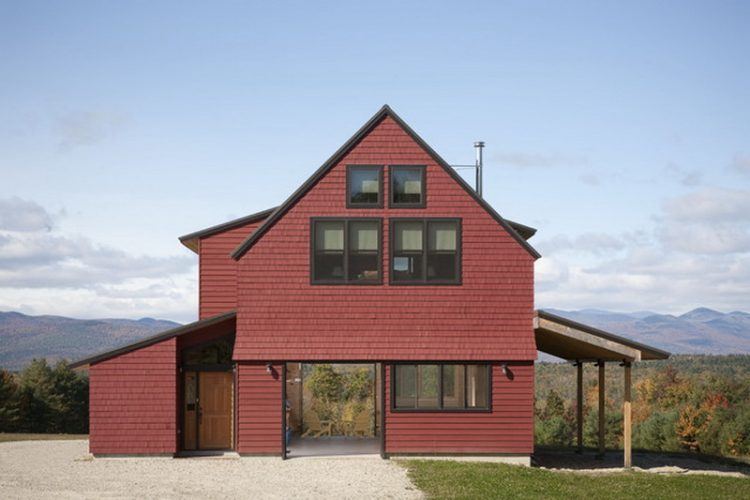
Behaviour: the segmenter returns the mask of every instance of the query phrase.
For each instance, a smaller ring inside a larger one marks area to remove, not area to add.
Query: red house
[[[75,363],[90,369],[90,450],[94,455],[175,454],[204,450],[231,450],[248,455],[301,455],[320,451],[367,450],[389,455],[491,455],[527,463],[533,451],[534,363],[539,342],[548,352],[577,361],[625,361],[629,371],[630,361],[663,357],[667,354],[582,325],[565,324],[561,319],[534,311],[534,261],[540,256],[527,241],[536,230],[504,219],[390,108],[384,106],[280,206],[181,237],[180,241],[200,257],[200,320],[149,339]]]

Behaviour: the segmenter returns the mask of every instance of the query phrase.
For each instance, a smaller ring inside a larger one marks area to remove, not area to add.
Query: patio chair
[[[309,437],[317,438],[324,435],[330,437],[332,434],[332,422],[325,420],[320,420],[320,419],[317,413],[311,411],[304,414],[304,421],[308,429],[302,434],[302,437]]]
[[[371,434],[372,430],[372,417],[369,411],[361,411],[355,418],[352,426],[351,435],[354,436],[360,435],[363,437],[367,437]]]

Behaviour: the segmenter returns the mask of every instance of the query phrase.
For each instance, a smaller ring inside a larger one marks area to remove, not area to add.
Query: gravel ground
[[[27,498],[180,498],[189,497],[232,498],[422,498],[421,494],[411,483],[402,467],[377,457],[309,458],[290,459],[245,457],[239,458],[200,458],[182,459],[160,458],[123,458],[93,459],[87,454],[88,441],[29,441],[0,443],[0,496],[4,499]]]

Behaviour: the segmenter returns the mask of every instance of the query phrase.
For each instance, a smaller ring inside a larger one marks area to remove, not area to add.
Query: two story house
[[[90,450],[94,455],[175,454],[197,450],[232,450],[245,455],[294,455],[294,441],[333,435],[332,423],[303,413],[304,388],[299,384],[311,367],[322,364],[370,366],[372,383],[372,426],[361,440],[383,455],[491,455],[527,463],[534,447],[534,368],[538,341],[563,358],[625,362],[662,356],[662,352],[573,324],[596,338],[599,351],[564,351],[549,337],[539,338],[540,332],[562,337],[571,333],[548,325],[556,319],[547,315],[542,326],[534,307],[534,261],[541,256],[527,241],[536,230],[504,219],[389,107],[385,105],[280,206],[180,237],[185,246],[199,255],[200,295],[199,321],[75,363],[90,368]]]

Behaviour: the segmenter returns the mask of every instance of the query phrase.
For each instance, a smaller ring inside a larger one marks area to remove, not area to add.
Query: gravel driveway
[[[0,443],[0,495],[3,499],[52,497],[59,498],[177,498],[185,497],[244,498],[422,498],[421,494],[408,480],[405,470],[392,462],[375,457],[301,458],[286,460],[265,457],[172,459],[168,458],[126,458],[92,459],[87,454],[88,441],[22,441]]]

